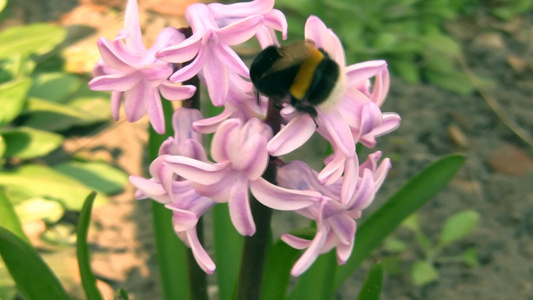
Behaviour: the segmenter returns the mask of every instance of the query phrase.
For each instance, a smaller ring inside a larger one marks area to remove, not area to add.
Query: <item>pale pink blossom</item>
[[[389,160],[385,159],[378,165],[381,153],[377,152],[369,156],[368,161],[359,166],[356,158],[351,160],[352,164],[346,168],[346,174],[330,185],[323,185],[317,178],[317,173],[304,163],[299,161],[292,161],[278,170],[278,187],[262,179],[256,181],[251,184],[251,190],[258,201],[271,208],[279,210],[293,211],[316,222],[317,231],[313,239],[308,240],[288,234],[283,234],[281,239],[295,249],[307,249],[291,269],[292,276],[299,276],[308,269],[320,254],[328,252],[335,246],[338,264],[344,264],[350,256],[354,246],[356,229],[356,220],[360,218],[363,210],[373,201],[376,193],[383,182],[391,165]]]
[[[156,55],[160,59],[174,63],[190,63],[176,71],[169,79],[174,82],[182,82],[202,72],[202,77],[206,84],[211,101],[216,106],[223,106],[228,95],[230,71],[244,77],[248,77],[248,68],[230,46],[240,44],[254,36],[264,23],[264,17],[258,14],[250,15],[221,28],[216,21],[213,11],[205,4],[197,3],[189,6],[186,11],[186,18],[192,30],[193,34],[185,40],[179,41],[164,49],[159,50]]]
[[[220,203],[228,203],[231,219],[238,232],[242,235],[250,236],[255,233],[255,227],[249,201],[248,188],[251,183],[259,179],[266,169],[269,161],[269,157],[266,147],[267,141],[273,136],[270,128],[259,120],[254,118],[244,123],[239,119],[230,119],[223,122],[218,128],[212,140],[211,155],[215,162],[211,163],[183,156],[165,156],[165,164],[176,174],[190,181],[191,185],[198,194],[212,199]]]
[[[91,89],[101,91],[112,91],[111,108],[113,117],[118,120],[120,107],[123,99],[126,119],[132,123],[138,120],[146,113],[155,131],[161,134],[165,132],[165,125],[160,93],[169,100],[181,100],[189,98],[193,95],[196,89],[194,86],[181,86],[167,80],[174,70],[171,64],[157,59],[155,55],[156,51],[167,46],[184,40],[184,36],[173,28],[165,28],[159,33],[154,44],[150,49],[146,49],[143,43],[139,21],[136,0],[129,0],[126,10],[125,23],[125,28],[121,30],[114,40],[110,41],[102,37],[98,41],[101,59],[96,65],[93,71],[94,78],[88,83]]]
[[[336,61],[340,68],[339,88],[330,100],[315,107],[318,116],[314,118],[308,114],[298,112],[294,107],[287,105],[282,109],[281,114],[288,122],[267,146],[269,153],[274,156],[284,155],[296,149],[305,143],[316,130],[332,144],[334,155],[327,160],[328,164],[320,176],[321,182],[330,184],[338,179],[344,171],[344,167],[355,157],[355,144],[360,142],[368,146],[375,146],[375,137],[391,131],[398,127],[400,122],[400,117],[394,113],[381,113],[379,107],[385,99],[389,88],[389,78],[386,61],[372,61],[346,66],[344,51],[341,43],[337,36],[317,17],[310,16],[305,26],[305,37],[315,43],[316,47],[323,49],[330,57]],[[370,88],[369,79],[375,77],[375,84]]]

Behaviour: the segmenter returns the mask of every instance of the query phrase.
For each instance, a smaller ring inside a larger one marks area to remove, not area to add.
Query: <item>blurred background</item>
[[[303,39],[304,22],[310,14],[317,15],[342,39],[349,65],[369,59],[387,59],[392,75],[391,92],[382,110],[400,113],[404,121],[398,130],[378,140],[378,149],[393,160],[393,169],[368,214],[428,164],[449,153],[463,153],[467,158],[464,167],[448,186],[391,236],[371,257],[383,261],[386,273],[382,299],[533,299],[533,137],[533,0],[276,0],[276,7],[286,14],[289,25],[289,42]],[[95,43],[99,37],[113,38],[122,27],[126,0],[0,0],[0,185],[23,223],[25,231],[72,295],[82,300],[74,249],[75,227],[83,200],[92,189],[99,191],[89,236],[94,271],[107,298],[121,286],[135,299],[160,299],[158,274],[153,243],[149,202],[133,200],[133,188],[126,183],[128,174],[141,175],[146,167],[147,118],[135,123],[110,120],[109,94],[90,91],[87,86],[92,68],[100,56]],[[145,44],[149,46],[162,27],[184,27],[183,13],[192,0],[138,0]],[[337,295],[337,299],[353,299],[358,292],[370,265],[369,259]],[[18,299],[14,285],[4,266],[0,264],[0,299]],[[235,48],[239,53],[251,60],[260,49],[257,44],[251,43]],[[441,233],[449,228],[466,231],[460,238],[444,244]],[[323,150],[313,139],[310,148]]]

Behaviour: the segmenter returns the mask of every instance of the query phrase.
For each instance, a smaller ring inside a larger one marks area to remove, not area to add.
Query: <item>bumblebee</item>
[[[340,97],[342,78],[338,64],[322,49],[317,48],[312,41],[307,40],[284,46],[270,46],[264,49],[253,61],[250,70],[250,77],[257,91],[273,100],[275,105],[279,106],[284,102],[288,102],[299,111],[307,113],[314,118],[318,115],[315,107],[327,108],[335,105]]]

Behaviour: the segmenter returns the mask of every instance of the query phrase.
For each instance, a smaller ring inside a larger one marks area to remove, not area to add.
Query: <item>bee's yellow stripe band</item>
[[[316,48],[312,50],[312,55],[305,60],[300,67],[296,76],[290,88],[290,92],[292,96],[298,100],[302,100],[307,92],[313,79],[313,77],[318,66],[324,58],[324,55]]]

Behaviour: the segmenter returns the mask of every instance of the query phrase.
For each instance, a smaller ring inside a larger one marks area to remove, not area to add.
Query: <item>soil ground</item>
[[[408,275],[409,266],[422,256],[410,232],[400,229],[394,235],[408,243],[409,249],[400,255],[402,275],[385,275],[383,299],[533,299],[533,148],[517,136],[496,113],[503,115],[528,133],[533,133],[533,13],[504,23],[482,14],[472,19],[449,24],[450,28],[462,42],[466,62],[463,67],[493,83],[470,95],[461,96],[428,84],[408,84],[397,78],[393,78],[390,95],[382,110],[398,112],[402,117],[402,126],[395,132],[379,139],[378,147],[393,160],[393,168],[374,205],[378,206],[414,175],[436,159],[451,153],[463,153],[467,158],[464,167],[445,189],[419,211],[424,232],[430,237],[436,237],[445,219],[457,211],[475,209],[481,216],[479,224],[469,236],[443,251],[444,255],[454,255],[469,247],[475,247],[480,260],[480,266],[472,268],[459,263],[444,263],[437,265],[440,275],[439,280],[424,287],[414,287]],[[132,201],[132,188],[128,187],[125,193],[115,198],[112,204],[94,210],[90,241],[93,246],[93,267],[109,297],[112,290],[122,287],[132,295],[131,299],[159,299],[158,277],[152,237],[150,203]],[[96,1],[51,1],[22,0],[11,23],[54,21],[74,29],[79,24],[96,27],[97,33],[69,48],[74,72],[87,72],[94,62],[76,61],[80,53],[95,57],[97,36],[112,37],[122,25],[120,20],[110,7],[116,4],[117,11],[123,11],[123,1],[102,2]],[[93,137],[88,151],[93,155],[107,156],[129,173],[141,174],[147,123],[145,119],[137,124],[119,123]],[[166,8],[161,10],[161,0],[142,1],[141,8],[147,10],[141,16],[146,31],[155,33],[168,24],[182,24],[177,16],[183,11],[187,1],[164,1]],[[371,262],[370,258],[341,290],[337,299],[355,299]],[[66,151],[74,149],[88,137],[71,140],[64,145]],[[392,255],[381,249],[371,255],[375,260]],[[72,277],[77,272],[73,255],[69,261]],[[493,100],[500,104],[496,111],[488,105]],[[71,290],[83,299],[75,283]],[[108,154],[118,148],[121,154],[114,157]],[[174,15],[160,14],[171,11]]]

